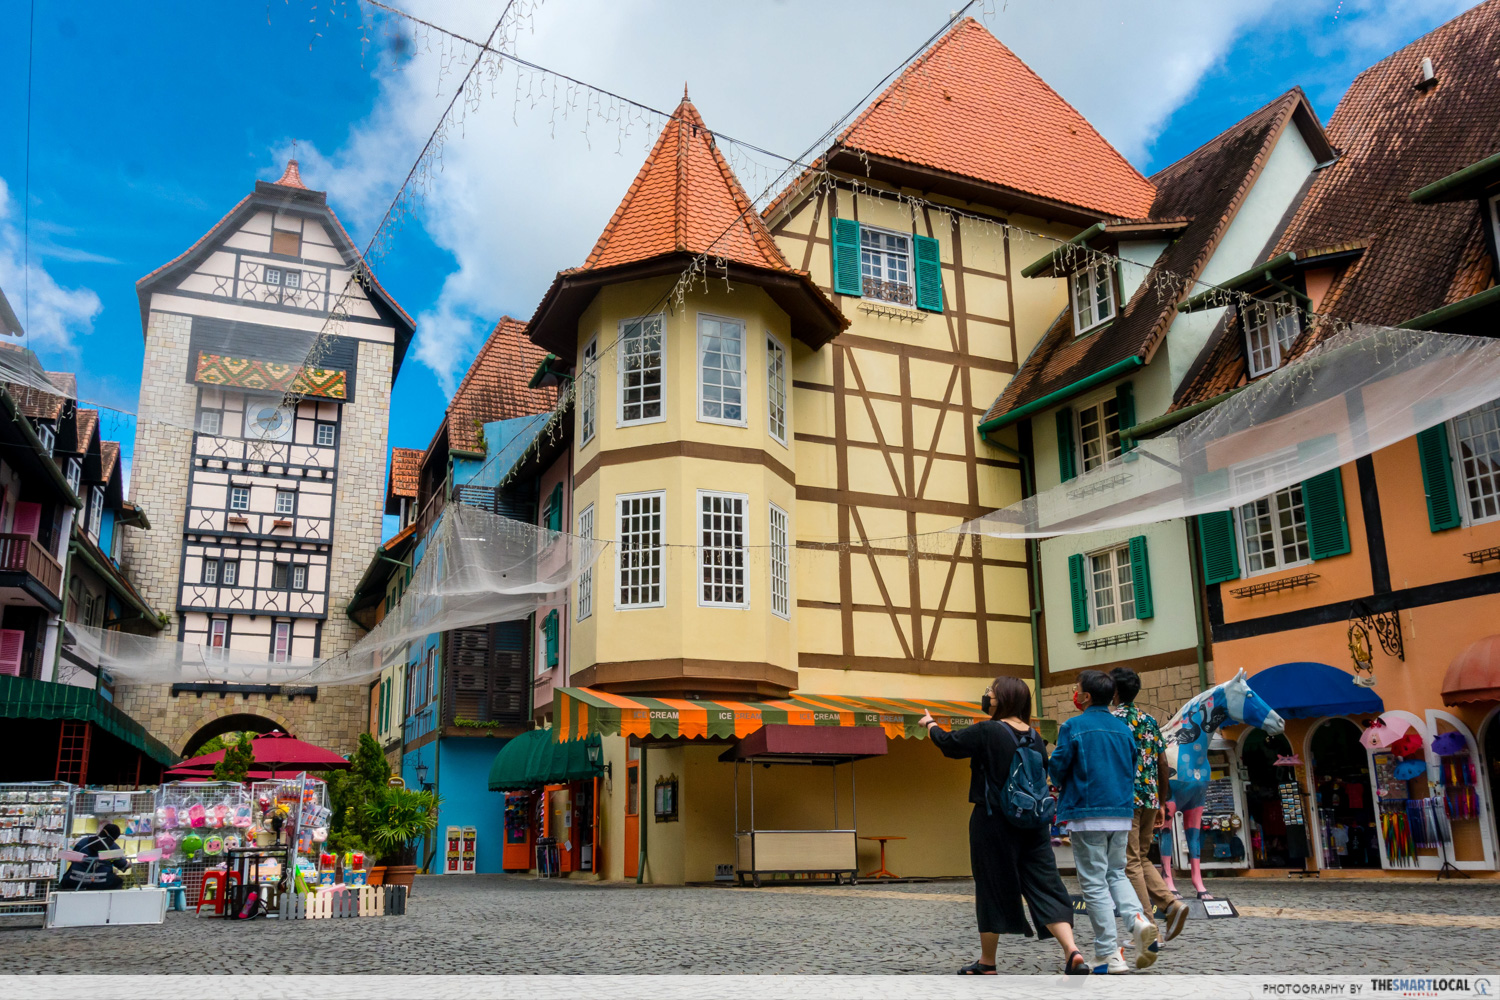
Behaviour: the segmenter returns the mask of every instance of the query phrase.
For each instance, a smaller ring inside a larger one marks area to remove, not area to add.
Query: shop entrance
[[[1249,844],[1253,865],[1260,868],[1301,868],[1305,852],[1294,857],[1282,801],[1282,787],[1297,782],[1294,766],[1276,765],[1277,758],[1286,759],[1292,757],[1292,746],[1284,734],[1269,735],[1264,730],[1254,729],[1247,735],[1240,757],[1246,775],[1245,794],[1249,823]]]
[[[1379,835],[1367,751],[1359,741],[1361,729],[1348,718],[1332,718],[1319,725],[1312,735],[1310,767],[1314,783],[1318,834],[1325,868],[1377,869],[1381,867],[1378,839]]]
[[[1491,715],[1486,729],[1481,751],[1483,758],[1483,766],[1489,777],[1490,820],[1494,827],[1494,843],[1500,846],[1500,806],[1496,805],[1495,795],[1500,794],[1500,709]]]
[[[626,878],[635,878],[639,876],[640,832],[640,819],[639,810],[641,790],[640,779],[640,747],[629,747],[628,752],[624,824],[624,874]]]

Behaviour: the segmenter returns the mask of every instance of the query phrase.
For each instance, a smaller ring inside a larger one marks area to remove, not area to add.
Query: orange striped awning
[[[917,721],[928,711],[946,728],[959,728],[987,718],[977,703],[940,700],[922,702],[799,693],[782,700],[743,702],[625,696],[588,688],[560,688],[555,694],[556,739],[563,741],[582,739],[591,734],[667,738],[738,738],[769,724],[812,726],[882,726],[889,738],[926,738],[927,732]]]

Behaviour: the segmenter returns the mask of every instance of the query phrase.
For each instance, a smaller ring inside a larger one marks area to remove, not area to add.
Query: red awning
[[[1500,701],[1500,633],[1477,640],[1460,653],[1450,664],[1443,681],[1442,691],[1444,703],[1451,706],[1462,704]]]
[[[350,762],[340,755],[326,749],[291,737],[283,733],[276,732],[256,736],[251,743],[255,764],[261,768],[273,771],[329,770],[346,769],[351,766]],[[181,777],[212,770],[224,757],[226,751],[220,750],[183,761],[167,772],[170,776]]]
[[[887,754],[888,740],[883,729],[872,727],[826,727],[779,724],[768,724],[746,735],[719,757],[723,762],[747,760],[826,763],[849,761]]]

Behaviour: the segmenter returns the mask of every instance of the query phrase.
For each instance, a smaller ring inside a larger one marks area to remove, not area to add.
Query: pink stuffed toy
[[[204,806],[200,803],[196,801],[189,805],[187,813],[190,827],[196,829],[205,827],[207,820],[207,812]]]

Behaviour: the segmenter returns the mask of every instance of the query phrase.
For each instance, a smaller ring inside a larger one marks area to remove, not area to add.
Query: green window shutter
[[[559,657],[559,615],[557,609],[552,609],[544,618],[543,629],[545,637],[545,647],[546,663],[549,668],[558,666]]]
[[[1133,393],[1133,387],[1131,382],[1123,382],[1116,386],[1116,398],[1119,429],[1123,432],[1136,424],[1136,414]],[[1126,440],[1122,439],[1122,451],[1128,451],[1133,450],[1137,443],[1133,440]]]
[[[1151,619],[1154,615],[1154,607],[1146,536],[1135,536],[1130,539],[1129,548],[1136,618],[1141,619]]]
[[[919,309],[932,312],[943,312],[943,302],[942,275],[939,245],[937,239],[914,234],[914,268],[916,287],[916,304]]]
[[[1066,482],[1076,477],[1076,470],[1073,428],[1073,411],[1068,407],[1064,407],[1055,413],[1057,436],[1060,481]]]
[[[863,295],[862,288],[860,258],[860,224],[855,219],[833,218],[831,222],[831,236],[833,259],[834,290],[837,294],[859,296]]]
[[[1084,556],[1080,554],[1073,554],[1068,557],[1068,565],[1073,629],[1075,633],[1087,632],[1089,628],[1088,605],[1088,582]]]
[[[1462,522],[1456,489],[1452,472],[1446,424],[1440,423],[1416,435],[1430,527],[1433,532],[1459,527]]]
[[[558,482],[549,497],[546,518],[546,526],[549,531],[562,531],[562,515],[563,511],[562,484]]]
[[[1240,574],[1233,516],[1231,510],[1201,514],[1197,517],[1201,552],[1201,557],[1205,583],[1210,584],[1231,581],[1239,578]]]
[[[1351,549],[1340,469],[1334,468],[1302,482],[1302,493],[1311,557],[1315,560],[1349,553]]]

